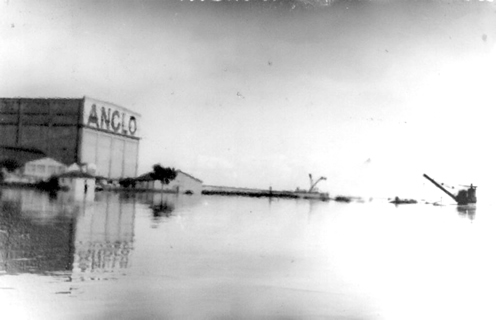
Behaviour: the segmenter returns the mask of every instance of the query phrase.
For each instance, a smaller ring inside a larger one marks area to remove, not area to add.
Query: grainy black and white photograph
[[[0,0],[0,318],[19,320],[196,319],[316,319],[349,320],[496,319],[496,209],[495,95],[496,73],[496,3],[483,0]]]

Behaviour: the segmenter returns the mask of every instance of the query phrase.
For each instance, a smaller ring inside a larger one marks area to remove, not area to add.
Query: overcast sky
[[[282,189],[308,188],[308,173],[328,178],[319,188],[334,194],[379,194],[387,196],[406,195],[429,183],[422,178],[422,172],[447,183],[475,183],[489,187],[496,178],[495,131],[494,119],[496,72],[496,4],[485,1],[333,1],[327,6],[324,0],[226,1],[165,1],[13,1],[3,0],[0,8],[0,97],[91,97],[121,105],[141,113],[140,173],[146,172],[155,163],[179,168],[203,180],[205,184]],[[432,187],[433,195],[441,195]]]

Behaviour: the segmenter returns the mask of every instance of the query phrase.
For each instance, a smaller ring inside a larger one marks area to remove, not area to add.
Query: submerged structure
[[[464,189],[460,190],[456,196],[451,193],[447,190],[440,184],[428,176],[429,175],[424,174],[423,176],[437,187],[447,194],[453,199],[457,202],[458,205],[461,205],[474,204],[477,202],[476,193],[476,189],[477,187],[472,185],[468,186],[468,189]]]

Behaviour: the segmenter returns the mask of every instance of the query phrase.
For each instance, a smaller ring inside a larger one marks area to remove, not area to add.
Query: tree
[[[151,176],[154,180],[158,180],[161,181],[162,185],[162,192],[163,190],[163,186],[176,178],[177,174],[176,170],[173,168],[165,168],[163,167],[159,164],[155,164],[153,167],[153,173],[152,171]]]
[[[123,188],[127,188],[131,187],[134,188],[135,186],[135,180],[131,178],[123,178],[125,179],[120,179],[119,182],[120,186],[125,187]]]
[[[3,182],[5,178],[4,174],[4,170],[11,173],[23,166],[16,160],[11,158],[5,158],[7,159],[2,159],[0,162],[0,182]]]
[[[0,160],[0,168],[4,168],[9,172],[14,172],[14,171],[22,166],[17,160],[9,158],[5,159],[4,158],[1,162]]]

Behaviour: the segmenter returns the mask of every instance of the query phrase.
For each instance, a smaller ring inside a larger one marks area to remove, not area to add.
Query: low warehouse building
[[[177,175],[175,179],[164,185],[158,180],[156,180],[152,177],[152,173],[147,173],[136,178],[135,189],[141,189],[148,190],[169,192],[176,193],[185,193],[200,194],[202,193],[203,183],[202,181],[182,171],[177,170]]]
[[[50,158],[43,158],[41,159],[35,160],[27,162],[22,169],[22,175],[30,179],[30,181],[47,180],[52,176],[64,173],[68,167],[62,163]]]

